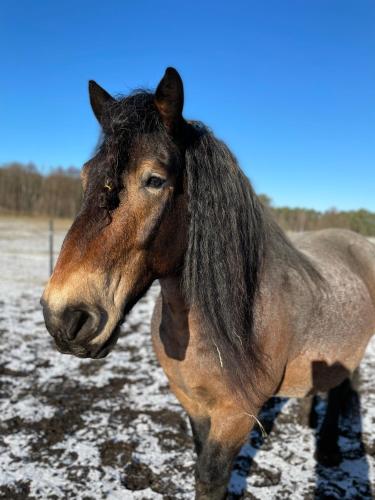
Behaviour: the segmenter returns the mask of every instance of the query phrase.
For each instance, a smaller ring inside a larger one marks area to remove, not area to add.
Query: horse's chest
[[[230,401],[231,397],[230,391],[223,379],[217,352],[213,352],[202,338],[202,334],[199,329],[199,324],[190,318],[188,324],[184,321],[171,323],[167,314],[163,314],[162,303],[156,303],[152,324],[152,337],[154,350],[165,373],[168,378],[172,390],[190,415],[205,415],[222,400]]]

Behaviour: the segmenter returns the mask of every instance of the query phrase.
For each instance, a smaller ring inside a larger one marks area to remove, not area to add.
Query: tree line
[[[283,207],[273,207],[271,199],[266,195],[260,195],[263,204],[269,207],[275,218],[282,228],[288,231],[305,231],[316,230],[335,227],[335,228],[350,229],[366,236],[375,236],[375,213],[365,209],[361,209],[348,211],[340,211],[335,208],[332,208],[323,212],[311,209]]]
[[[34,164],[22,164],[14,162],[0,166],[0,214],[41,215],[69,218],[74,217],[80,206],[82,196],[79,170],[73,167],[68,169],[56,168],[46,175],[40,173]]]
[[[73,167],[67,169],[57,168],[44,175],[38,170],[34,164],[23,164],[14,162],[0,166],[0,214],[41,215],[56,217],[73,218],[79,210],[82,194],[79,170]],[[270,198],[265,195],[260,195],[263,204],[269,207],[277,221],[287,231],[298,231],[315,230],[330,227],[347,228],[368,236],[375,236],[375,213],[362,209],[351,211],[339,211],[333,208],[324,212],[304,208],[274,207]]]

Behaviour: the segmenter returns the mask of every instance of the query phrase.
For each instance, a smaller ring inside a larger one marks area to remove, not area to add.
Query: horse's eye
[[[146,187],[150,188],[159,189],[164,185],[166,181],[162,178],[158,176],[154,175],[153,175],[149,177],[146,182]]]

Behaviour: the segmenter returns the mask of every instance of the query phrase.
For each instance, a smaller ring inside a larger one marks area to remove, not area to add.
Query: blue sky
[[[136,87],[155,88],[167,65],[175,66],[184,78],[186,99],[185,117],[203,120],[231,147],[258,192],[268,193],[275,205],[304,206],[323,210],[335,206],[340,209],[365,208],[375,210],[375,2],[371,0],[273,0],[229,2],[126,1],[18,1],[2,0],[0,16],[0,163],[16,160],[24,162],[32,161],[45,170],[53,166],[80,166],[90,155],[97,141],[98,127],[88,105],[87,80],[94,79],[112,93],[125,93]]]

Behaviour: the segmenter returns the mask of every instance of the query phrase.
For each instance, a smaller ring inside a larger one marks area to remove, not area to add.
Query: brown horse
[[[168,68],[155,93],[139,92],[116,100],[93,81],[89,86],[91,105],[103,131],[102,140],[95,155],[83,168],[82,177],[84,193],[82,207],[66,237],[55,269],[42,298],[46,325],[61,352],[83,357],[100,358],[107,355],[116,342],[124,317],[155,280],[160,280],[161,292],[152,319],[152,334],[155,351],[174,392],[190,417],[197,454],[196,490],[198,499],[219,499],[224,497],[233,459],[246,439],[264,402],[274,394],[301,397],[320,391],[330,391],[327,417],[324,423],[318,458],[326,463],[337,463],[340,459],[336,433],[342,384],[358,366],[375,327],[375,247],[364,238],[350,231],[330,230],[302,234],[289,240],[261,204],[228,148],[200,123],[185,121],[183,117],[183,84],[176,70]]]

